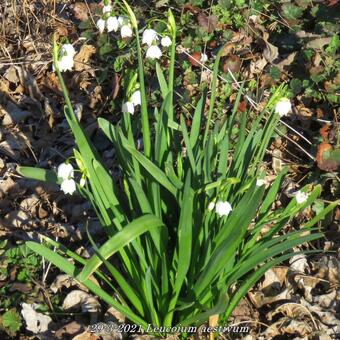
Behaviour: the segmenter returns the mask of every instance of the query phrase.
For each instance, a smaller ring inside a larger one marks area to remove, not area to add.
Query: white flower
[[[72,44],[63,44],[60,51],[60,55],[63,56],[68,56],[73,58],[75,56],[76,52]]]
[[[295,197],[298,204],[301,204],[305,202],[308,198],[308,194],[303,192],[299,190],[295,194],[296,196]]]
[[[86,183],[86,181],[84,177],[81,177],[79,185],[82,187],[84,187]]]
[[[141,92],[138,90],[134,92],[131,97],[131,102],[132,102],[134,106],[140,105],[141,103]]]
[[[117,20],[118,20],[120,26],[123,26],[125,21],[125,18],[121,16],[119,16]]]
[[[69,163],[63,163],[59,165],[57,171],[57,176],[65,180],[66,179],[73,178],[74,174],[74,170],[73,166]]]
[[[232,208],[229,202],[225,201],[225,202],[219,200],[216,204],[215,209],[216,213],[220,216],[228,216],[229,214],[232,210]]]
[[[210,202],[208,206],[208,210],[211,211],[215,208],[215,202]]]
[[[161,45],[164,47],[169,47],[172,43],[171,39],[169,38],[171,37],[166,36],[162,38],[161,41]]]
[[[118,20],[116,16],[111,16],[107,19],[106,23],[107,31],[110,32],[112,31],[117,32],[117,31],[119,28],[119,24]]]
[[[76,190],[76,184],[74,180],[72,179],[64,179],[61,184],[61,188],[64,193],[67,194],[73,194]]]
[[[256,184],[256,186],[260,186],[258,187],[265,185],[266,183],[267,182],[263,179],[257,179]]]
[[[287,115],[291,110],[291,104],[289,99],[284,97],[277,102],[275,108],[275,112],[279,114],[280,116],[281,117]]]
[[[98,29],[100,33],[103,33],[105,28],[106,23],[105,20],[104,20],[100,18],[97,22],[96,24]]]
[[[112,6],[111,5],[107,5],[103,7],[103,14],[108,13],[110,13],[112,10]]]
[[[201,53],[201,55],[200,62],[203,63],[207,61],[208,59],[208,58],[207,54],[203,53]]]
[[[133,32],[131,26],[128,24],[126,24],[121,27],[121,37],[124,38],[128,38],[132,36]]]
[[[159,47],[155,45],[153,45],[149,47],[146,53],[146,57],[152,59],[159,59],[162,55],[162,53]]]
[[[71,71],[74,65],[74,62],[73,57],[65,55],[66,56],[63,56],[57,61],[58,67],[61,73],[62,72],[67,71],[67,70]],[[55,69],[54,65],[53,64],[53,69]]]
[[[123,113],[127,113],[134,114],[134,104],[131,102],[126,102],[124,103],[123,103],[122,107],[122,111]]]
[[[153,42],[158,40],[157,32],[155,30],[151,29],[145,29],[142,36],[142,43],[147,45],[150,46],[154,43]]]

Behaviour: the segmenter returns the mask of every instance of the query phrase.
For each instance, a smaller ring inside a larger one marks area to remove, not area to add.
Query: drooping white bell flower
[[[229,202],[225,201],[224,202],[219,200],[216,204],[215,206],[215,210],[218,215],[221,216],[228,216],[229,214],[232,210],[232,208]]]
[[[215,208],[215,202],[210,202],[208,205],[208,210],[211,211]]]
[[[124,24],[121,28],[121,37],[123,38],[127,38],[132,37],[133,32],[131,26],[128,24]]]
[[[287,115],[291,110],[291,103],[289,99],[284,97],[277,102],[275,108],[275,112],[279,114],[280,116],[281,117]]]
[[[81,177],[79,184],[81,187],[84,187],[86,183],[86,179],[83,177]]]
[[[128,101],[128,102],[123,103],[122,108],[122,112],[125,113],[129,113],[133,115],[134,113],[134,105],[133,103]]]
[[[155,30],[151,29],[145,29],[142,36],[142,43],[147,45],[150,46],[156,41],[158,40],[157,32]]]
[[[309,196],[308,194],[303,192],[299,190],[295,193],[295,197],[298,204],[302,204],[302,203],[306,202]]]
[[[118,20],[116,16],[111,16],[107,19],[106,23],[107,31],[110,32],[114,31],[116,33],[119,28],[119,24]]]
[[[103,11],[102,9],[103,14],[108,13],[110,13],[112,11],[112,7],[109,3],[109,5],[103,6]]]
[[[70,194],[72,195],[76,190],[76,184],[74,180],[72,179],[64,179],[61,184],[61,188],[64,193],[66,194]]]
[[[166,36],[161,39],[161,44],[163,47],[167,47],[171,46],[172,42],[169,36]]]
[[[141,94],[140,90],[135,91],[132,95],[130,99],[134,106],[140,105],[141,103]]]
[[[117,20],[118,20],[120,26],[123,26],[125,21],[126,21],[126,18],[122,17],[124,16],[119,16]]]
[[[73,178],[74,174],[74,170],[73,166],[69,163],[63,163],[59,165],[57,171],[57,176],[65,180],[66,179],[68,179]]]
[[[208,59],[208,58],[207,54],[203,53],[201,53],[200,62],[203,63],[207,61]]]
[[[151,45],[147,50],[146,55],[147,58],[154,59],[158,59],[162,56],[162,52],[159,47],[155,45]]]
[[[98,29],[100,33],[103,33],[105,29],[106,23],[106,21],[101,18],[97,21],[97,23],[96,24]]]
[[[66,56],[62,56],[57,62],[58,67],[60,71],[61,72],[70,71],[73,69],[74,65],[74,61],[73,57],[65,55]],[[53,64],[53,69],[55,69],[54,65]]]
[[[260,187],[261,186],[265,185],[266,183],[267,182],[263,179],[257,179],[256,184],[256,186]]]

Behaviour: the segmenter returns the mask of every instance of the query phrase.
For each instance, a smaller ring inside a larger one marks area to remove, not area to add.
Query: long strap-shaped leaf
[[[164,226],[163,222],[160,219],[153,215],[149,214],[136,219],[130,223],[106,242],[104,244],[99,250],[100,256],[105,259],[107,259],[126,245],[142,234],[155,228],[159,227]],[[99,256],[95,254],[89,260],[77,278],[81,282],[87,280],[90,275],[102,264],[102,262]]]
[[[178,241],[179,245],[178,254],[178,262],[176,278],[174,288],[173,296],[169,304],[168,308],[169,312],[165,318],[164,323],[165,326],[170,326],[172,323],[174,309],[189,267],[191,259],[192,243],[192,235],[193,213],[193,202],[194,196],[193,191],[191,187],[191,172],[189,171],[187,175],[184,191],[182,202],[180,219],[178,229]]]
[[[30,241],[25,243],[29,248],[43,257],[59,268],[67,274],[72,277],[76,277],[76,267],[72,264],[68,260],[52,250],[45,246],[35,242]],[[102,299],[107,303],[112,306],[120,312],[125,315],[133,322],[141,325],[145,330],[147,327],[147,323],[142,319],[132,312],[130,308],[122,305],[118,302],[110,295],[107,293],[94,282],[89,279],[87,279],[82,282],[87,288]]]
[[[120,135],[120,136],[122,140],[124,148],[135,157],[142,166],[146,169],[148,173],[152,176],[164,187],[168,190],[175,196],[176,196],[177,191],[176,187],[172,184],[164,172],[151,161],[141,153],[134,148],[133,148],[129,145],[128,144],[125,137],[121,134]]]

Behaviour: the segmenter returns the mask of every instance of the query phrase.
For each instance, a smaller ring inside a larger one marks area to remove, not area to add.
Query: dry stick
[[[85,0],[85,4],[89,13],[91,20],[95,27],[97,27],[96,22],[95,22],[90,8],[88,4],[87,0]]]
[[[283,307],[287,305],[291,305],[296,306],[300,308],[305,310],[310,317],[313,324],[315,328],[315,330],[319,330],[319,327],[318,327],[312,314],[308,309],[307,307],[297,303],[287,302],[289,303],[286,303],[277,307],[277,309],[281,309]]]
[[[284,137],[288,140],[294,144],[298,147],[310,158],[314,161],[315,161],[315,157],[313,156],[304,149],[296,142],[289,137],[287,136],[279,130],[280,129],[275,128],[275,131],[283,137]]]

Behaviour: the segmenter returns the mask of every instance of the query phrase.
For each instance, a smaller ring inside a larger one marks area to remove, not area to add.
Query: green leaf
[[[100,256],[95,254],[90,258],[80,274],[76,277],[81,283],[88,279],[91,274],[102,264],[101,257],[106,260],[118,251],[142,234],[151,230],[165,225],[163,223],[159,218],[149,214],[138,218],[134,220],[113,236],[101,246],[99,250]]]
[[[10,333],[15,334],[18,332],[22,325],[22,321],[20,316],[15,309],[11,309],[4,313],[1,318],[2,324],[2,325],[10,331]]]
[[[160,66],[158,62],[156,64],[156,72],[162,95],[162,98],[165,99],[169,91],[169,89],[165,79],[164,75]]]
[[[189,169],[186,179],[182,202],[178,230],[178,264],[176,272],[177,272],[175,284],[173,288],[173,296],[169,304],[168,310],[169,312],[166,316],[164,320],[164,326],[171,326],[172,322],[174,309],[184,281],[190,264],[191,259],[192,239],[193,217],[193,203],[194,195],[193,191],[191,187],[191,173]]]
[[[40,168],[22,166],[18,166],[16,170],[19,174],[27,178],[42,181],[56,184],[60,184],[61,182],[58,178],[56,173],[53,171]]]
[[[47,247],[35,242],[29,241],[25,244],[32,250],[45,258],[64,272],[70,276],[75,278],[79,270],[65,258],[61,256]],[[147,323],[142,319],[130,310],[130,308],[122,305],[118,302],[109,294],[97,285],[96,283],[89,279],[86,279],[83,283],[87,288],[102,299],[107,303],[128,317],[132,321],[137,324],[141,324],[144,329],[148,328],[147,327]]]
[[[163,171],[158,167],[151,161],[141,153],[134,148],[133,148],[129,145],[128,144],[126,139],[123,135],[119,135],[121,136],[124,148],[135,158],[138,160],[138,161],[149,173],[155,179],[164,187],[171,193],[175,196],[176,196],[177,190],[175,186],[171,183]]]

